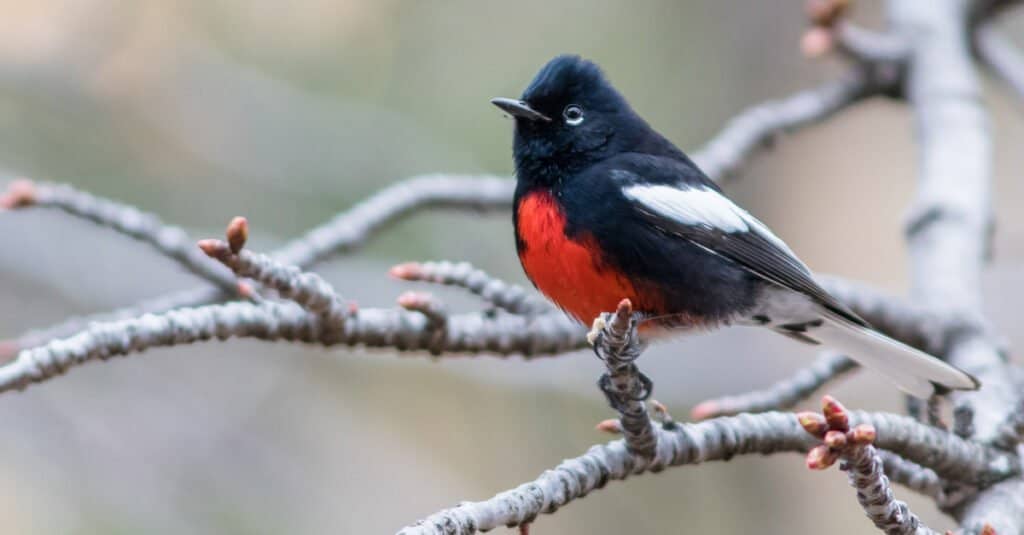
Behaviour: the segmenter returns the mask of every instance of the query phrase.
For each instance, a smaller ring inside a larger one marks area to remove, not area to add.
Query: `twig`
[[[430,294],[422,292],[406,292],[399,297],[398,303],[403,309],[417,312],[423,315],[427,320],[427,329],[432,333],[431,340],[426,348],[433,355],[437,356],[443,353],[449,315],[443,303]]]
[[[879,455],[883,462],[885,474],[893,481],[933,499],[941,505],[947,500],[943,488],[943,482],[934,471],[907,460],[891,452],[879,450]]]
[[[851,428],[846,410],[839,402],[827,395],[823,399],[823,415],[812,413],[802,413],[800,420],[808,434],[823,442],[807,453],[807,466],[812,469],[822,470],[832,465],[838,459],[842,461],[840,468],[847,472],[850,483],[856,490],[858,501],[873,524],[889,535],[939,534],[923,525],[917,516],[910,512],[906,504],[895,499],[883,468],[883,462],[873,444],[877,436],[874,427],[869,424],[861,424]]]
[[[811,395],[826,384],[857,368],[857,364],[844,356],[829,352],[824,352],[809,366],[801,369],[791,376],[780,381],[763,390],[704,401],[696,406],[691,413],[692,418],[698,420],[747,412],[761,412],[790,408]]]
[[[857,60],[876,64],[883,63],[901,63],[907,60],[910,50],[909,45],[901,35],[894,32],[883,33],[874,31],[844,20],[838,23],[834,29],[836,44],[839,50]]]
[[[980,59],[1005,83],[1015,92],[1018,97],[1024,98],[1024,55],[1016,45],[991,24],[983,24],[975,32],[975,46]]]
[[[997,428],[995,436],[990,440],[990,444],[995,447],[1008,451],[1015,451],[1017,447],[1024,439],[1024,403],[1015,409],[1010,410],[1003,422]]]
[[[34,206],[57,209],[69,214],[111,229],[148,244],[161,253],[174,260],[193,273],[212,282],[226,292],[233,293],[236,289],[236,279],[230,273],[195,249],[194,242],[182,228],[166,224],[154,214],[143,212],[132,206],[99,197],[76,189],[68,185],[24,180],[17,180],[10,184],[6,193],[0,196],[0,208],[19,209]]]
[[[841,78],[827,82],[817,87],[800,91],[781,100],[769,101],[747,109],[729,121],[721,131],[702,148],[693,155],[694,160],[708,176],[717,181],[721,181],[736,173],[740,166],[753,154],[755,149],[766,144],[779,134],[827,119],[835,113],[864,98],[881,91],[881,86],[866,69],[853,69]]]
[[[643,458],[652,458],[657,448],[657,435],[644,401],[651,395],[653,386],[650,380],[640,372],[635,362],[643,350],[637,331],[637,323],[634,317],[631,303],[627,298],[619,303],[616,312],[602,315],[595,323],[592,333],[597,335],[594,344],[595,354],[604,362],[607,372],[600,379],[599,386],[606,396],[611,407],[619,413],[621,430],[629,451]]]
[[[510,284],[495,278],[465,262],[454,263],[444,261],[440,262],[412,262],[394,266],[389,273],[394,277],[409,281],[423,281],[463,288],[480,297],[493,305],[515,314],[534,314],[554,311],[552,305],[535,294],[518,285]]]
[[[805,33],[801,41],[801,48],[805,56],[813,58],[824,56],[828,52],[837,51],[858,63],[877,71],[883,68],[893,73],[902,71],[910,51],[909,43],[900,34],[891,31],[879,32],[861,27],[849,21],[846,16],[850,2],[846,0],[808,0],[805,4],[805,11],[811,26]]]
[[[272,255],[283,264],[308,267],[330,255],[346,252],[359,245],[369,236],[387,224],[393,222],[417,209],[428,207],[453,207],[483,210],[510,208],[514,182],[508,179],[486,176],[467,176],[434,174],[414,177],[384,189],[330,220],[290,242]]]
[[[239,217],[232,220],[226,232],[226,241],[207,239],[199,242],[199,247],[204,253],[227,267],[238,276],[251,278],[263,285],[277,291],[280,295],[295,302],[303,308],[323,317],[326,325],[342,326],[345,320],[354,310],[342,300],[330,284],[315,273],[302,271],[298,266],[286,266],[265,255],[251,252],[243,248],[248,236],[248,224],[244,218]]]

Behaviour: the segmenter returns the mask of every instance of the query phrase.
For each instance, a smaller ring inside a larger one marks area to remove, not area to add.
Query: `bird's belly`
[[[660,314],[662,306],[657,292],[641,292],[632,281],[604,260],[596,240],[591,236],[568,237],[565,232],[565,218],[548,192],[531,194],[520,201],[517,218],[517,236],[519,244],[519,257],[527,275],[539,290],[563,309],[583,323],[589,323],[601,313],[614,311],[621,300],[627,298],[633,302],[634,308],[647,314]]]

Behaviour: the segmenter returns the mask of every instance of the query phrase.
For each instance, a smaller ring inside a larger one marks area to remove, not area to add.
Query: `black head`
[[[515,118],[514,155],[519,181],[526,180],[541,185],[550,185],[566,174],[579,170],[610,156],[629,151],[682,156],[673,145],[651,129],[632,109],[626,100],[610,83],[596,64],[574,55],[562,55],[554,58],[543,67],[519,99],[495,98],[492,103]]]

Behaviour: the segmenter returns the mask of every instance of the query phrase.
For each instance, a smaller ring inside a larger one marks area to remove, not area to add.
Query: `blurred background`
[[[511,174],[511,123],[486,102],[493,96],[517,96],[543,62],[559,52],[576,52],[598,61],[644,117],[684,149],[695,150],[742,108],[837,76],[840,62],[804,60],[797,50],[804,23],[801,2],[773,0],[491,2],[382,0],[301,0],[281,2],[230,0],[0,0],[0,169],[4,175],[59,181],[151,211],[201,237],[218,236],[231,215],[249,216],[253,248],[269,249],[402,177],[430,172]],[[601,368],[589,352],[527,362],[489,357],[433,360],[420,355],[233,341],[167,349],[83,368],[0,400],[0,510],[6,533],[73,534],[150,533],[388,533],[460,500],[479,500],[518,484],[608,438],[592,426],[612,414],[594,385]],[[858,278],[902,294],[908,285],[900,222],[914,188],[915,160],[911,115],[902,104],[875,100],[782,141],[726,186],[727,192],[774,228],[814,269]],[[814,533],[827,518],[829,533],[864,533],[871,529],[840,473],[809,473],[798,455],[783,455],[676,469],[615,484],[536,523],[535,533]],[[127,238],[57,213],[32,210],[0,215],[0,338],[200,283],[175,265]],[[363,306],[390,306],[407,285],[387,279],[386,267],[405,260],[465,259],[510,281],[525,282],[513,253],[509,215],[430,213],[412,217],[379,236],[362,251],[315,268]],[[774,335],[739,329],[660,346],[644,356],[643,368],[657,383],[655,395],[681,419],[698,400],[766,385],[813,359],[813,352]],[[995,143],[996,259],[986,278],[988,312],[1017,348],[1020,335],[1009,328],[1024,290],[1022,104],[986,79]],[[877,376],[862,371],[831,390],[852,407],[902,411],[900,395]],[[952,527],[928,502],[899,487],[896,491],[935,529]],[[873,26],[883,22],[880,1],[857,3],[855,17]],[[482,306],[456,292],[438,291],[459,310]],[[1023,16],[1007,24],[1024,35]]]

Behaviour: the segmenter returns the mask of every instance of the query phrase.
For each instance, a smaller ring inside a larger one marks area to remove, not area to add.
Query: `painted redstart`
[[[644,317],[642,335],[705,330],[728,325],[753,325],[765,327],[802,342],[832,347],[887,376],[909,394],[925,398],[937,390],[979,388],[976,378],[942,361],[881,334],[823,289],[789,247],[762,223],[731,201],[684,153],[648,125],[609,82],[595,63],[565,54],[545,64],[519,99],[497,98],[490,101],[515,119],[514,156],[517,180],[514,203],[514,227],[518,254],[527,276],[539,290],[577,320],[588,323],[627,297]]]

